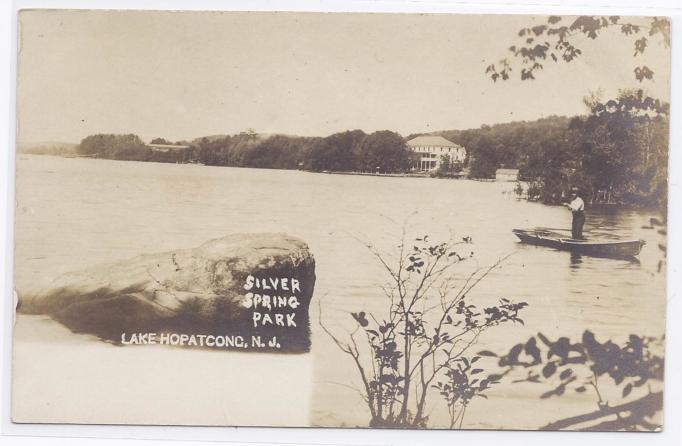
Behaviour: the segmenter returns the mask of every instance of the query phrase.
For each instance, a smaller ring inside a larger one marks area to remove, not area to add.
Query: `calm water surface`
[[[476,303],[489,304],[502,297],[529,302],[524,324],[489,332],[480,340],[481,349],[503,350],[535,333],[576,337],[589,328],[601,338],[624,338],[630,333],[661,335],[664,329],[665,275],[657,272],[662,238],[656,231],[642,228],[655,213],[634,211],[607,213],[588,212],[586,230],[614,237],[639,238],[648,241],[637,262],[572,256],[568,253],[518,244],[510,229],[539,226],[570,228],[570,212],[563,208],[518,201],[508,193],[514,184],[447,180],[318,174],[306,172],[213,167],[19,155],[17,161],[16,285],[19,290],[67,271],[143,253],[194,247],[212,238],[239,232],[285,232],[306,240],[317,260],[317,282],[311,310],[315,369],[312,424],[351,425],[366,423],[367,414],[359,397],[348,385],[357,386],[355,371],[317,325],[318,303],[322,307],[324,323],[341,334],[353,325],[348,312],[362,310],[380,314],[385,304],[378,286],[386,282],[384,272],[360,240],[369,241],[388,254],[395,251],[404,224],[410,238],[427,234],[436,240],[470,235],[477,265],[485,266],[510,253],[514,253],[472,293]],[[492,421],[476,416],[476,407],[472,407],[469,427],[504,426],[504,419]],[[492,400],[502,405],[514,391],[507,389],[494,394]],[[472,266],[462,266],[463,277]],[[521,422],[509,422],[518,428]]]

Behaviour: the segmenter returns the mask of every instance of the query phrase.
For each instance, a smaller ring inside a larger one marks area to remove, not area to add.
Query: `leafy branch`
[[[663,382],[664,360],[662,356],[663,338],[645,337],[632,334],[625,343],[619,345],[610,340],[599,342],[590,330],[583,332],[581,342],[572,342],[565,336],[552,341],[542,333],[514,346],[505,354],[499,357],[498,364],[507,374],[516,369],[527,370],[526,376],[513,382],[552,383],[552,388],[541,394],[540,399],[562,396],[571,391],[579,394],[593,392],[598,413],[590,415],[590,419],[596,420],[615,414],[621,423],[619,428],[629,430],[660,428],[648,420],[660,408],[643,405],[636,402],[656,400],[649,384],[653,382]],[[618,387],[620,397],[615,406],[612,401],[607,400],[600,387],[602,380],[610,381],[609,385]],[[636,389],[642,389],[639,393],[640,400],[636,400],[631,404],[623,404],[622,400],[633,397]],[[495,353],[479,351],[479,355],[498,357]],[[558,421],[550,426],[571,427]],[[582,422],[587,421],[577,416]]]
[[[513,70],[511,59],[520,60],[520,80],[534,80],[537,70],[542,70],[546,61],[569,63],[579,57],[583,52],[576,42],[576,38],[580,36],[595,40],[607,30],[616,28],[622,35],[633,40],[634,57],[644,54],[650,43],[650,39],[657,38],[666,48],[670,48],[670,23],[667,18],[657,17],[646,18],[644,23],[626,22],[621,16],[575,16],[569,24],[562,16],[549,16],[545,24],[520,29],[517,34],[520,42],[507,48],[512,58],[504,58],[497,63],[488,65],[485,71],[493,81],[509,79]],[[654,71],[645,65],[634,67],[635,78],[640,82],[653,79]]]
[[[473,366],[481,358],[468,352],[486,330],[508,322],[524,324],[519,314],[528,304],[524,302],[515,303],[505,298],[499,300],[499,304],[481,308],[470,302],[469,295],[473,289],[504,261],[506,257],[485,268],[476,267],[473,272],[463,277],[456,275],[456,266],[473,259],[473,252],[465,253],[465,247],[471,243],[471,238],[467,237],[442,243],[432,242],[427,234],[408,241],[404,229],[395,263],[369,242],[365,245],[386,272],[389,280],[381,289],[386,301],[385,312],[378,314],[359,311],[350,313],[357,326],[343,341],[325,326],[320,315],[320,325],[341,351],[350,356],[363,384],[364,398],[371,414],[370,427],[425,427],[428,421],[427,409],[429,398],[436,391],[445,399],[450,415],[450,428],[461,427],[467,407],[474,397],[486,397],[482,394],[497,381],[482,377],[483,369]]]

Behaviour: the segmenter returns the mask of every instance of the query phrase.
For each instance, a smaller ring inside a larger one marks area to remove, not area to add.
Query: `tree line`
[[[634,204],[649,206],[665,206],[667,193],[668,105],[648,97],[640,90],[624,91],[614,100],[603,102],[594,97],[584,99],[590,113],[584,116],[566,117],[553,116],[533,121],[524,121],[482,126],[476,129],[444,131],[438,134],[466,148],[469,177],[477,179],[494,178],[496,170],[501,167],[519,169],[519,179],[529,183],[529,197],[547,203],[560,203],[571,186],[578,186],[588,202]],[[281,135],[264,136],[254,132],[198,138],[192,141],[175,143],[189,146],[176,149],[155,150],[147,145],[136,135],[97,134],[84,138],[78,147],[78,154],[111,159],[181,163],[200,163],[205,165],[340,172],[368,172],[391,173],[409,172],[417,166],[419,156],[409,150],[406,142],[417,134],[404,138],[396,132],[385,130],[368,134],[361,130],[350,130],[325,137],[308,137]],[[155,143],[173,145],[170,141],[156,137]]]
[[[183,141],[174,145],[188,144],[187,148],[181,147],[164,151],[154,149],[148,146],[136,135],[101,134],[88,136],[82,140],[78,148],[78,153],[85,156],[93,156],[110,159],[160,162],[199,163],[212,166],[225,166],[282,169],[302,169],[314,171],[346,171],[392,173],[409,171],[413,164],[413,155],[408,148],[405,139],[397,133],[386,130],[367,134],[361,130],[353,130],[333,134],[327,137],[306,137],[282,135],[261,136],[253,132],[245,132],[235,135],[225,135],[199,138],[188,143]],[[170,141],[156,137],[151,143],[173,145]]]
[[[567,191],[572,187],[578,187],[586,201],[591,203],[630,204],[665,208],[667,196],[669,105],[646,95],[642,90],[623,90],[615,99],[603,101],[594,95],[583,99],[589,112],[584,116],[566,117],[550,117],[531,122],[514,122],[468,130],[439,132],[442,136],[467,148],[469,155],[470,176],[476,178],[494,178],[496,169],[502,167],[519,169],[519,180],[529,182],[529,197],[547,203],[559,203],[565,199]]]
[[[554,138],[539,147],[529,150],[524,159],[517,160],[523,175],[533,183],[530,192],[545,202],[555,202],[563,195],[567,182],[579,186],[590,202],[623,203],[634,203],[657,206],[666,214],[669,105],[648,96],[640,89],[621,91],[618,97],[603,102],[595,95],[584,100],[589,110],[588,116],[573,118],[558,139]],[[654,81],[655,72],[640,58],[655,42],[657,46],[669,49],[671,41],[671,21],[664,17],[577,16],[567,17],[549,15],[544,23],[534,23],[519,29],[512,45],[507,48],[508,56],[486,67],[485,72],[493,82],[509,80],[516,72],[522,81],[532,81],[549,63],[560,64],[569,63],[579,58],[591,41],[607,34],[629,42],[633,47],[634,78],[641,83]]]

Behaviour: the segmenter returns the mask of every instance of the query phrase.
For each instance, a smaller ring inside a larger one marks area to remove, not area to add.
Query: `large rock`
[[[209,241],[197,248],[137,256],[129,260],[106,264],[62,275],[47,287],[33,292],[20,293],[18,312],[32,314],[47,314],[76,332],[90,333],[115,342],[128,343],[134,333],[149,333],[166,334],[243,336],[245,344],[239,348],[288,351],[308,351],[310,345],[308,309],[315,283],[315,262],[305,243],[286,234],[236,234]],[[259,335],[265,347],[260,347],[255,340]],[[270,305],[262,305],[269,300]]]

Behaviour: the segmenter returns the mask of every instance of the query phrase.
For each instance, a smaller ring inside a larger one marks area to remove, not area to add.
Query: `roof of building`
[[[191,146],[185,145],[181,145],[161,144],[147,144],[148,147],[160,149],[185,149],[190,147]]]
[[[497,174],[518,175],[519,171],[519,169],[503,168],[499,168],[496,170],[496,174]]]
[[[452,142],[448,140],[441,136],[432,136],[428,135],[426,136],[419,136],[407,141],[407,144],[412,147],[426,146],[449,147],[461,147],[460,145]]]

